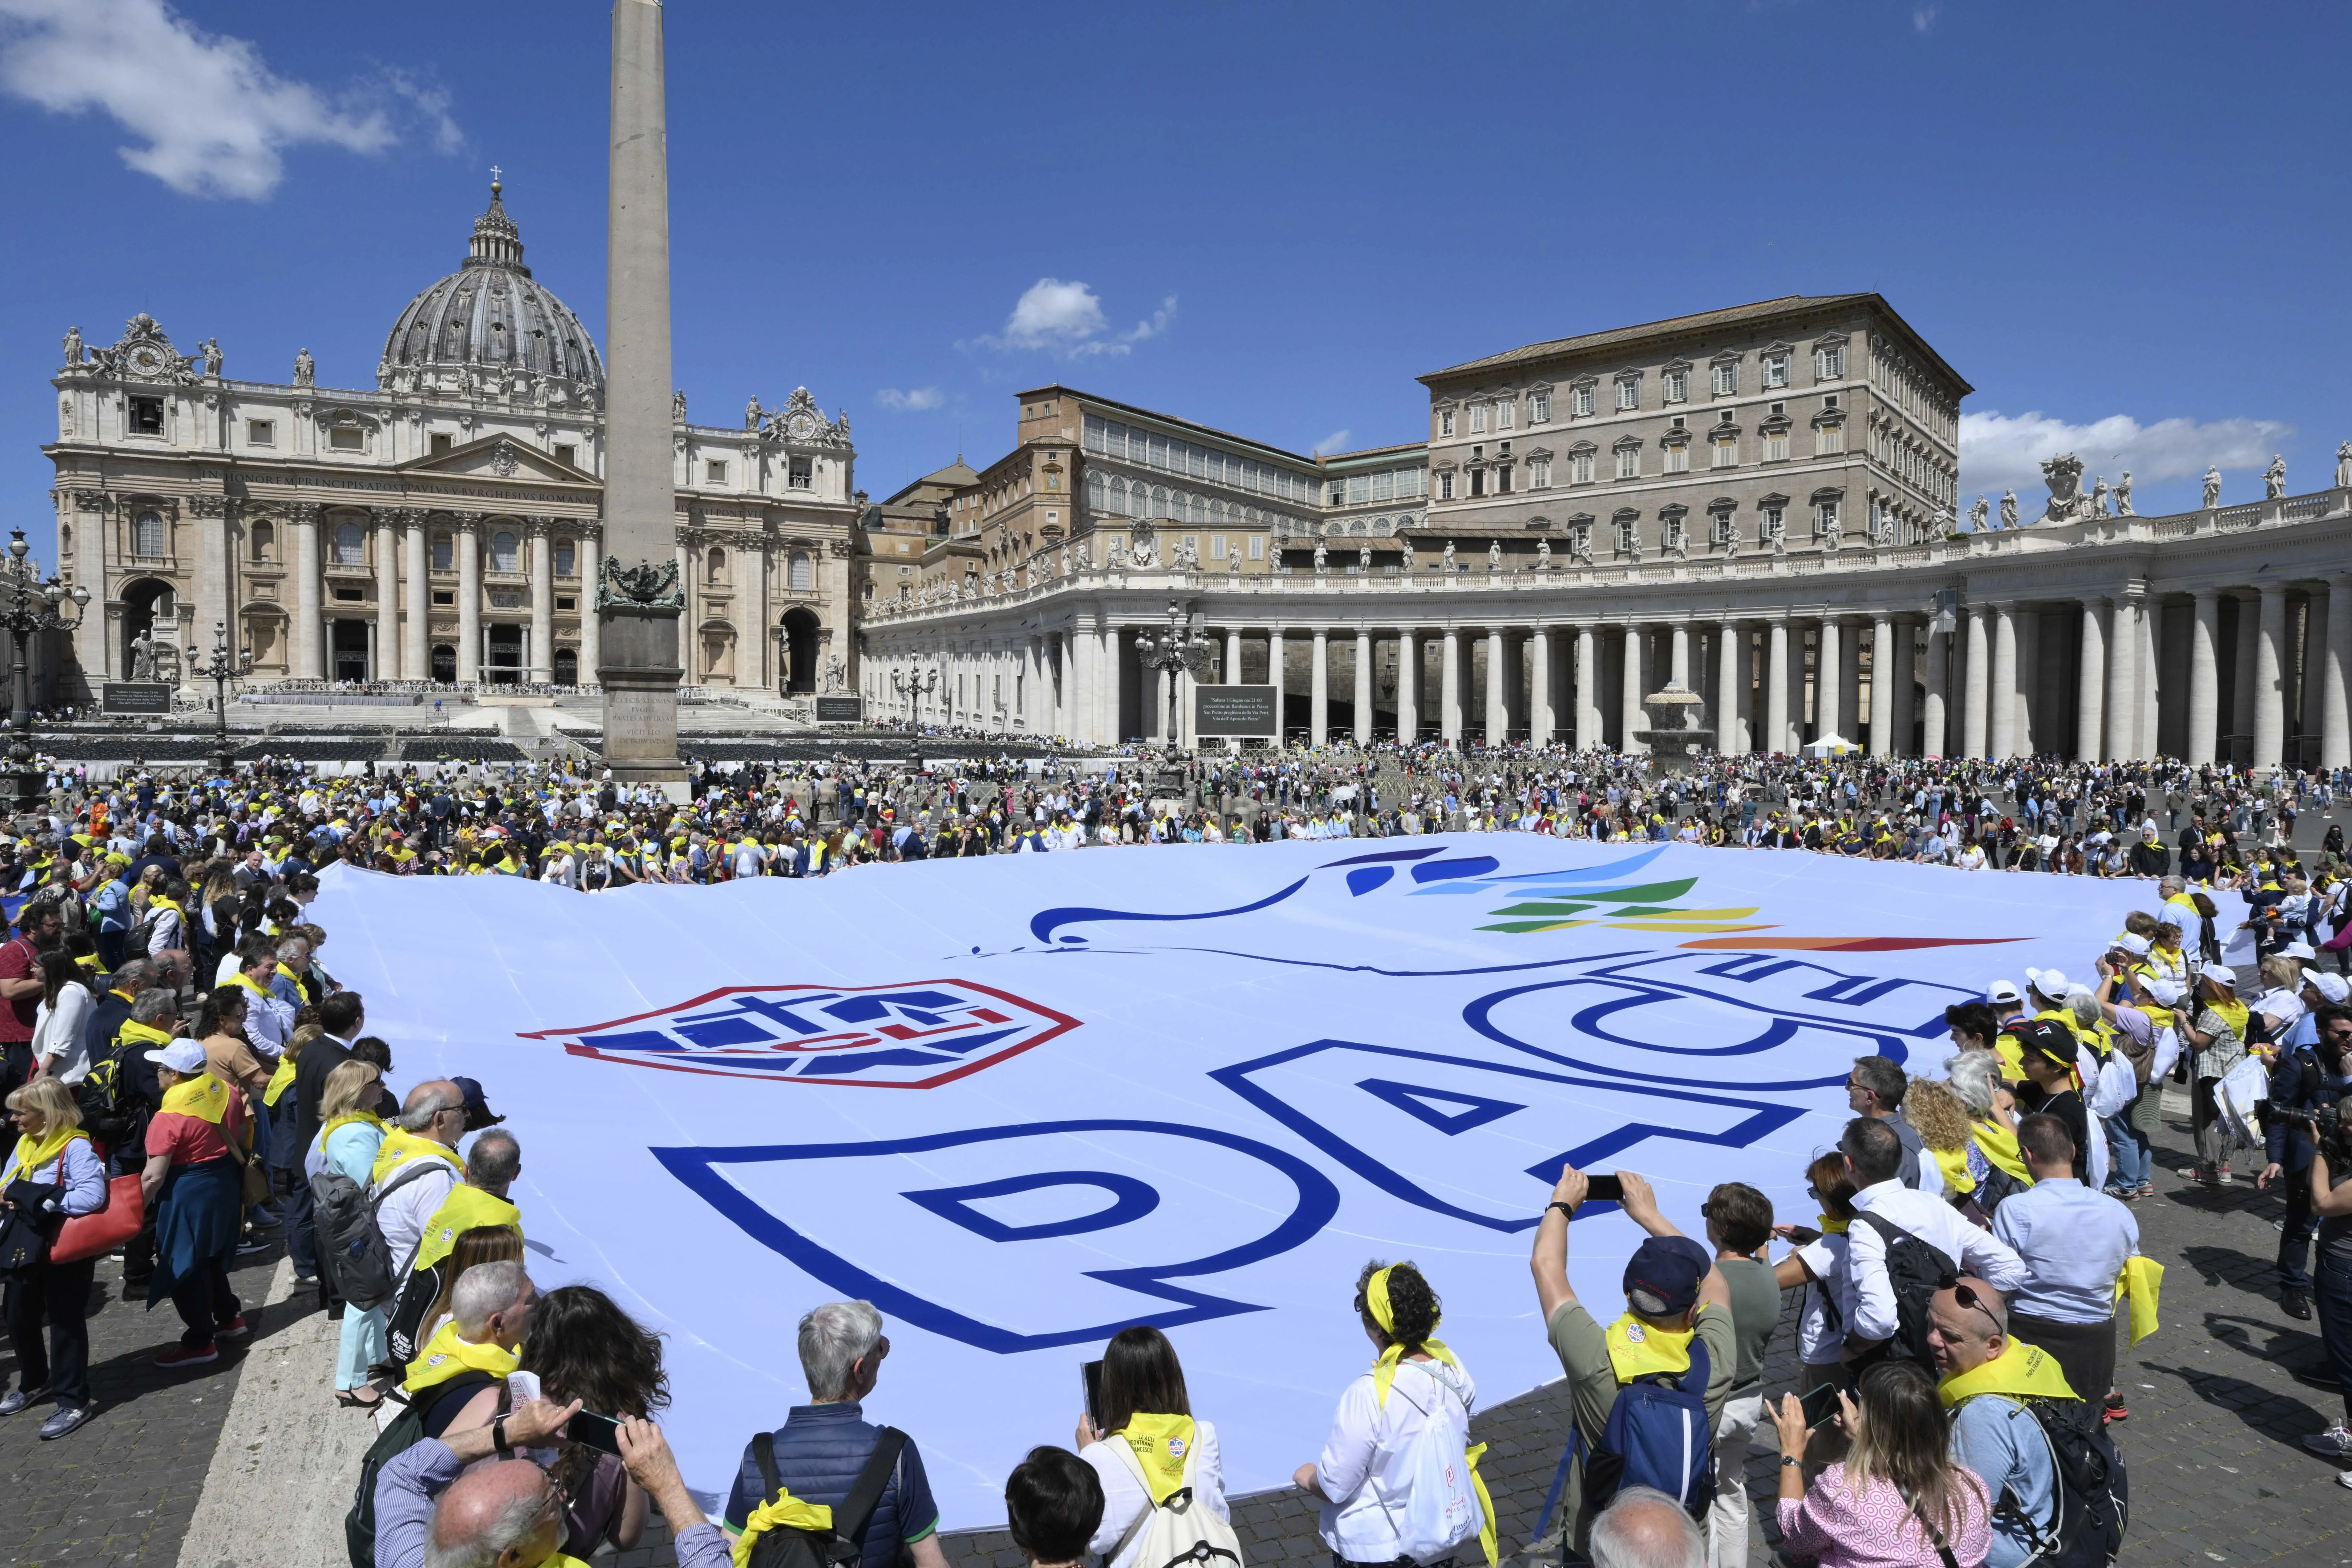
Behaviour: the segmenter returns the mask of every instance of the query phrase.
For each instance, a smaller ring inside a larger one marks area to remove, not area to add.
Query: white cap
[[[1986,994],[1985,1000],[1990,1004],[2022,1003],[2022,994],[2013,982],[2003,979],[1992,983]]]
[[[2068,993],[2069,984],[2063,972],[2055,969],[2039,970],[2029,967],[2025,972],[2028,985],[2038,994],[2053,1001],[2063,1000]]]
[[[2226,965],[2217,963],[2210,962],[2203,964],[2199,972],[2200,977],[2230,988],[2234,994],[2237,984],[2237,980],[2233,971]]]
[[[183,1074],[193,1074],[204,1070],[207,1058],[203,1046],[194,1040],[179,1039],[159,1048],[143,1053],[147,1060]]]
[[[2137,983],[2158,1005],[2170,1008],[2180,1001],[2184,989],[2181,983],[2159,976],[2144,976]]]
[[[2305,975],[2305,982],[2317,989],[2328,1003],[2342,1005],[2352,994],[2352,984],[2343,975],[2315,971]]]
[[[2281,950],[2282,955],[2299,960],[2316,961],[2316,952],[2308,942],[2299,939],[2291,942]]]
[[[2150,945],[2147,939],[2131,932],[2125,932],[2115,939],[2112,947],[2137,956],[2145,956],[2148,953]]]

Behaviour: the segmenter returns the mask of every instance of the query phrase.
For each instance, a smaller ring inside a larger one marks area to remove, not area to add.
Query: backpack
[[[392,1360],[403,1362],[415,1358],[420,1347],[420,1332],[433,1303],[438,1300],[450,1259],[446,1258],[431,1267],[411,1270],[404,1266],[396,1286],[387,1291],[387,1299],[393,1302],[386,1324],[386,1342]]]
[[[1475,1542],[1486,1522],[1472,1480],[1467,1412],[1454,1390],[1438,1373],[1423,1369],[1437,1393],[1436,1406],[1423,1413],[1427,1417],[1406,1454],[1409,1485],[1399,1538],[1401,1555],[1423,1562],[1442,1557],[1458,1544]],[[1160,1568],[1166,1559],[1145,1557],[1138,1568]]]
[[[402,1408],[364,1455],[352,1505],[346,1514],[345,1530],[348,1555],[352,1568],[373,1568],[375,1558],[377,1483],[381,1470],[390,1460],[425,1438],[424,1415],[416,1402],[404,1399]],[[510,1386],[505,1380],[468,1368],[428,1391],[427,1405],[436,1405],[449,1394],[497,1384],[499,1390],[498,1415],[510,1414]]]
[[[1597,1515],[1623,1488],[1645,1485],[1677,1500],[1694,1521],[1704,1524],[1714,1499],[1713,1431],[1705,1405],[1705,1393],[1711,1373],[1710,1353],[1696,1334],[1690,1343],[1690,1365],[1683,1374],[1655,1373],[1620,1386],[1601,1437],[1591,1445],[1583,1470],[1583,1497],[1586,1512]],[[1581,1427],[1576,1427],[1543,1510],[1546,1529],[1570,1468],[1583,1440]]]
[[[862,1536],[896,1468],[906,1439],[904,1433],[886,1426],[842,1505],[832,1510],[834,1528],[822,1531],[781,1525],[768,1526],[752,1538],[746,1568],[858,1568],[862,1556]],[[784,1490],[774,1459],[773,1434],[763,1430],[751,1440],[752,1454],[761,1475],[763,1501],[779,1498]]]
[[[1928,1305],[1946,1277],[1955,1272],[1955,1263],[1937,1248],[1875,1214],[1858,1210],[1855,1217],[1878,1232],[1885,1243],[1885,1268],[1896,1305],[1897,1330],[1886,1342],[1883,1359],[1909,1360],[1930,1365],[1933,1357],[1927,1340],[1929,1324]]]
[[[371,1201],[362,1186],[330,1167],[310,1180],[320,1258],[341,1300],[363,1312],[392,1298],[397,1275],[377,1218],[383,1202],[414,1175],[439,1163],[419,1160],[402,1172]]]
[[[1995,1503],[1994,1515],[2021,1525],[2032,1545],[2020,1568],[2105,1568],[2116,1562],[2128,1523],[2129,1492],[2127,1471],[2095,1409],[2088,1401],[2018,1398],[2013,1401],[2032,1415],[2049,1446],[2053,1462],[2055,1514],[2047,1523],[2028,1520],[2007,1488]]]
[[[1180,1487],[1162,1504],[1148,1505],[1104,1561],[1106,1564],[1117,1560],[1141,1535],[1135,1568],[1173,1568],[1176,1563],[1192,1563],[1205,1568],[1221,1559],[1232,1568],[1241,1568],[1240,1542],[1230,1523],[1200,1503],[1194,1486],[1194,1453],[1187,1452]],[[1129,1443],[1117,1436],[1105,1439],[1113,1451],[1129,1468],[1150,1500],[1149,1483]],[[1418,1554],[1417,1545],[1406,1544],[1405,1554]]]
[[[73,1091],[81,1115],[81,1126],[95,1142],[110,1150],[125,1149],[129,1134],[145,1113],[132,1076],[126,1070],[124,1056],[131,1047],[117,1042],[102,1051],[93,1051],[89,1071]]]

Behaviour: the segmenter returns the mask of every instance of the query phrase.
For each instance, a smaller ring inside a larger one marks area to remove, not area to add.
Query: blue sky
[[[2259,496],[2258,468],[2283,450],[2295,492],[2322,485],[2352,424],[2352,387],[2332,369],[2346,338],[2345,6],[1829,3],[1479,6],[1329,5],[794,6],[670,0],[668,24],[676,372],[698,418],[732,424],[751,395],[772,406],[798,384],[854,419],[861,485],[878,498],[958,452],[985,463],[1010,441],[1014,390],[1055,379],[1302,450],[1421,438],[1427,405],[1414,374],[1528,342],[1790,293],[1877,289],[1970,381],[1964,491],[2014,486],[2032,516],[2037,458],[2071,447],[2094,472],[2134,468],[2143,512],[2191,506],[2206,462],[2221,462],[2231,500]],[[306,345],[325,384],[369,385],[385,331],[407,299],[457,263],[495,161],[536,272],[602,335],[608,7],[595,0],[325,5],[269,0],[0,0],[0,185],[13,212],[0,310],[0,495],[47,555],[51,374],[68,323],[102,343],[146,309],[184,349],[217,335],[231,374],[280,380]]]

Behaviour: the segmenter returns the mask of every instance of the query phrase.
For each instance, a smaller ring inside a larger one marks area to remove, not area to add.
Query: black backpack
[[[1936,1247],[1875,1214],[1857,1210],[1856,1218],[1878,1232],[1885,1243],[1885,1268],[1896,1305],[1897,1330],[1886,1342],[1882,1359],[1913,1361],[1932,1365],[1932,1352],[1927,1343],[1930,1300],[1955,1269],[1955,1263]]]
[[[403,1407],[364,1455],[354,1498],[345,1521],[347,1551],[352,1568],[373,1568],[375,1558],[377,1483],[382,1468],[400,1454],[425,1438],[424,1414],[417,1400],[402,1399]],[[468,1368],[421,1393],[421,1403],[427,1409],[450,1394],[495,1384],[499,1388],[498,1415],[509,1415],[509,1386],[505,1380]]]
[[[110,1151],[126,1148],[130,1133],[143,1118],[146,1109],[124,1058],[131,1049],[143,1047],[118,1041],[94,1054],[89,1070],[73,1093],[81,1114],[81,1127],[94,1142]]]
[[[419,1159],[412,1162],[371,1198],[366,1190],[338,1171],[327,1168],[310,1180],[320,1263],[340,1297],[357,1310],[369,1310],[396,1295],[406,1258],[394,1264],[379,1224],[380,1209],[386,1198],[410,1180],[439,1163]],[[396,1359],[404,1362],[415,1358],[412,1352]]]
[[[843,1503],[832,1510],[834,1525],[830,1531],[812,1531],[779,1526],[764,1530],[752,1545],[747,1568],[860,1568],[863,1533],[889,1481],[905,1442],[904,1433],[884,1426],[873,1450]],[[762,1501],[774,1500],[783,1489],[774,1458],[772,1433],[762,1431],[752,1439],[751,1447],[764,1489]]]
[[[2011,1521],[2033,1545],[2021,1568],[2105,1568],[2116,1562],[2128,1523],[2129,1494],[2127,1469],[2105,1428],[2098,1408],[2086,1399],[2053,1400],[2013,1398],[2034,1418],[2051,1449],[2055,1475],[2053,1519],[2046,1521],[2027,1519],[2014,1496],[2005,1487],[1995,1505],[1995,1516]]]

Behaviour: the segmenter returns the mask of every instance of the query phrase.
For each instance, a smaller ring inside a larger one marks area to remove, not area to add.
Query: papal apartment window
[[[1211,559],[1221,560],[1227,558],[1226,539],[1224,535],[1213,535],[1211,541]]]
[[[1832,345],[1818,349],[1816,353],[1816,374],[1819,380],[1842,380],[1845,374],[1845,355],[1843,345]]]
[[[1628,379],[1617,383],[1616,407],[1622,411],[1631,411],[1639,408],[1640,391],[1638,380]]]
[[[1664,447],[1663,471],[1669,473],[1687,472],[1689,468],[1689,453],[1686,444]]]
[[[1485,484],[1486,469],[1472,469],[1469,475],[1469,496],[1474,499],[1481,497],[1486,493]]]
[[[247,420],[247,441],[250,446],[257,447],[269,447],[275,445],[275,427],[273,420]]]
[[[1787,432],[1767,432],[1764,440],[1764,460],[1769,461],[1786,460],[1790,455],[1790,443]]]
[[[1640,449],[1634,447],[1617,449],[1615,471],[1617,479],[1633,479],[1640,477],[1641,469]]]
[[[1469,432],[1473,434],[1483,433],[1487,427],[1488,406],[1484,404],[1475,404],[1470,406]]]
[[[1779,506],[1767,506],[1762,510],[1762,521],[1767,537],[1780,532],[1784,525],[1784,510]]]
[[[1572,391],[1572,411],[1575,416],[1587,416],[1593,415],[1596,410],[1597,389],[1592,384],[1576,386]]]
[[[337,426],[331,429],[330,441],[331,449],[340,451],[361,451],[364,447],[364,432],[356,426]]]
[[[1447,500],[1454,499],[1454,475],[1450,472],[1440,474],[1439,480],[1438,499]]]
[[[1738,458],[1738,447],[1737,437],[1717,437],[1713,443],[1712,466],[1717,468],[1736,468]]]
[[[1663,379],[1664,397],[1665,402],[1671,404],[1686,402],[1688,395],[1688,374],[1685,371],[1673,371],[1665,374]]]
[[[1528,400],[1528,420],[1531,425],[1548,423],[1550,417],[1550,396],[1549,393],[1532,393]]]
[[[729,466],[725,461],[711,460],[706,463],[706,483],[712,485],[725,485],[728,481]]]
[[[1816,434],[1816,450],[1818,456],[1839,455],[1843,453],[1843,425],[1828,425],[1821,427]]]
[[[1536,458],[1530,459],[1528,466],[1529,488],[1535,489],[1548,489],[1550,484],[1550,462],[1549,458]]]
[[[1737,363],[1727,363],[1715,365],[1712,371],[1712,389],[1715,396],[1736,395],[1738,389],[1738,366]]]
[[[1516,400],[1502,400],[1496,405],[1496,427],[1497,431],[1513,429],[1516,406]]]
[[[1789,356],[1784,353],[1776,353],[1763,357],[1763,384],[1767,389],[1785,387],[1789,384]]]
[[[1818,534],[1825,534],[1831,528],[1837,526],[1839,519],[1839,502],[1832,498],[1815,501],[1815,530]]]
[[[163,430],[163,404],[161,398],[134,396],[128,400],[130,433],[146,435],[161,435]]]
[[[439,455],[448,453],[453,447],[453,437],[448,432],[434,432],[429,437],[429,455]]]
[[[789,488],[805,489],[813,487],[813,458],[795,457],[790,459],[787,482]]]
[[[1252,560],[1263,560],[1265,542],[1264,535],[1251,535],[1248,542],[1247,557]]]
[[[1497,468],[1496,490],[1497,494],[1507,494],[1512,491],[1513,468],[1511,465],[1506,464]]]
[[[1571,454],[1570,460],[1570,477],[1571,483],[1584,484],[1595,482],[1596,474],[1596,462],[1595,454],[1590,451]]]
[[[1453,410],[1440,412],[1438,418],[1440,437],[1450,437],[1455,434],[1455,416]]]

